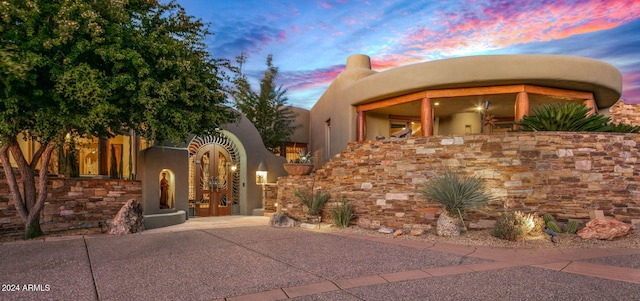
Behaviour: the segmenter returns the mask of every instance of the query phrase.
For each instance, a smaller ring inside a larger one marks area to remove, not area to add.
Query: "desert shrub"
[[[353,217],[353,211],[352,204],[343,199],[340,204],[332,208],[331,212],[331,216],[333,220],[333,224],[337,227],[344,228],[348,227],[350,222]]]
[[[518,127],[517,131],[524,131],[528,132],[537,131],[554,131],[577,132],[608,132],[637,133],[640,131],[640,127],[623,124],[613,124],[608,116],[596,114],[590,114],[590,108],[583,104],[571,103],[562,103],[560,104],[554,104],[546,105],[534,108],[532,116],[525,116],[521,121],[515,122]]]
[[[461,176],[451,171],[446,171],[444,174],[436,177],[418,187],[417,191],[427,199],[435,201],[443,205],[450,216],[464,215],[464,209],[471,209],[483,206],[494,198],[482,187],[483,180],[474,176]]]
[[[308,208],[308,214],[314,216],[319,215],[322,208],[326,202],[330,199],[330,193],[324,193],[318,190],[315,194],[309,189],[297,189],[294,191],[294,195],[299,198],[304,205]]]
[[[503,239],[513,241],[524,239],[528,236],[537,236],[541,234],[544,229],[544,220],[535,214],[525,214],[519,211],[509,212],[502,213],[496,222],[492,234],[494,236]]]

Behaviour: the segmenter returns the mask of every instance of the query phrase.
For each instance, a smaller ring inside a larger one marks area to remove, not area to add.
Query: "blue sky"
[[[357,53],[369,55],[376,71],[414,63],[454,57],[490,54],[555,54],[584,56],[605,61],[617,67],[623,74],[623,99],[628,103],[640,103],[640,0],[616,0],[520,1],[486,0],[455,1],[353,0],[176,0],[188,13],[209,23],[212,34],[206,41],[212,57],[232,59],[244,52],[249,58],[242,71],[257,81],[266,68],[266,57],[272,53],[274,65],[280,69],[277,83],[287,89],[288,104],[304,108],[311,108],[333,80],[343,70],[347,56]]]

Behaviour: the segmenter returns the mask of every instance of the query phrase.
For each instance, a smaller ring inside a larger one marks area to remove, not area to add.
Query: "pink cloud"
[[[328,2],[321,2],[320,5],[321,7],[326,9],[330,9],[334,8],[333,5]]]
[[[532,42],[547,41],[566,38],[575,35],[613,28],[640,17],[640,1],[609,1],[605,4],[595,0],[590,0],[568,5],[552,3],[539,5],[535,1],[523,6],[516,6],[511,3],[503,5],[492,5],[482,9],[480,13],[464,11],[457,14],[442,14],[442,21],[437,24],[445,27],[432,30],[424,27],[416,29],[407,36],[403,43],[417,49],[427,52],[437,49],[446,54],[454,54],[465,49],[470,51],[495,49]]]
[[[633,71],[635,72],[623,73],[623,90],[622,97],[625,103],[640,104],[640,71]]]
[[[293,92],[316,88],[325,86],[331,83],[344,69],[344,65],[337,65],[335,66],[331,66],[327,68],[319,69],[307,72],[290,72],[280,73],[279,76],[282,80],[284,86],[292,92]]]

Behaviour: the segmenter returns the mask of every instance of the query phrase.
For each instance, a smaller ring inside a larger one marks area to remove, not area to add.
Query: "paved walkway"
[[[264,217],[229,217],[225,218],[195,218],[182,225],[146,231],[140,234],[117,236],[101,235],[53,238],[33,241],[0,244],[1,300],[282,300],[614,300],[640,300],[640,249],[506,249],[423,242],[399,239],[338,235],[298,228],[271,228]]]

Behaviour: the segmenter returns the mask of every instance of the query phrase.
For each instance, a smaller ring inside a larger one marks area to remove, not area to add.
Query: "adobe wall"
[[[100,232],[98,223],[102,221],[103,229],[107,230],[106,221],[114,217],[127,200],[134,198],[140,200],[142,195],[141,181],[104,179],[64,178],[50,178],[48,182],[48,196],[41,214],[41,226],[44,233],[64,230],[85,229],[89,232]],[[9,189],[5,179],[0,179],[0,236],[18,234],[23,234],[24,228],[23,222],[17,214],[15,207],[9,200]]]
[[[279,178],[277,200],[281,210],[296,218],[304,216],[301,203],[292,193],[297,187],[308,186],[331,193],[333,202],[338,202],[344,197],[353,204],[358,224],[365,227],[433,227],[443,206],[420,197],[416,190],[417,186],[447,169],[468,174],[474,174],[485,180],[485,185],[497,199],[489,205],[490,210],[483,212],[471,212],[466,219],[474,226],[488,225],[503,209],[552,214],[562,222],[571,219],[587,222],[591,210],[603,210],[606,215],[628,223],[637,222],[640,217],[640,134],[573,133],[539,132],[535,133],[512,133],[422,137],[349,143],[347,150],[336,156],[310,176]]]

